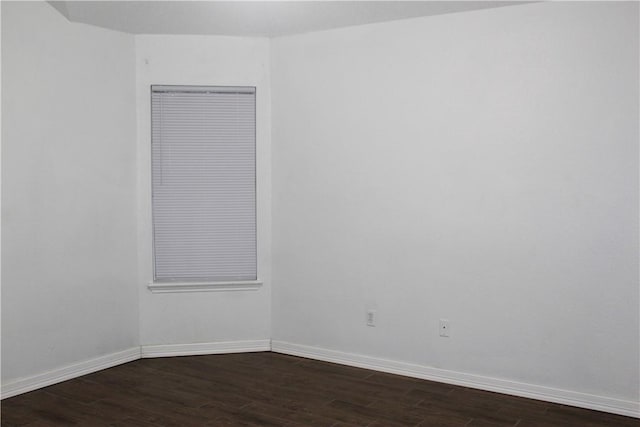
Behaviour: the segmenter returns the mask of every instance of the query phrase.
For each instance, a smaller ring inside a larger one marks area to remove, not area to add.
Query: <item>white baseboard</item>
[[[155,345],[141,345],[141,357],[144,358],[199,355],[229,353],[256,352],[271,351],[271,341],[267,339],[265,340],[253,340],[239,341],[219,342],[203,343],[181,344]]]
[[[45,372],[40,374],[11,381],[1,386],[1,398],[3,399],[51,385],[74,378],[108,368],[135,360],[140,359],[140,347],[135,347],[126,350],[91,359]]]
[[[434,368],[425,366],[354,354],[274,340],[271,344],[272,351],[280,353],[298,356],[384,372],[457,385],[484,390],[590,409],[628,416],[640,418],[640,403],[606,397],[518,382]]]
[[[17,379],[1,385],[0,399],[4,399],[78,377],[101,370],[142,358],[195,355],[271,351],[271,340],[260,340],[240,341],[163,345],[144,345],[66,366],[32,376]]]
[[[18,379],[1,385],[0,399],[7,398],[141,358],[249,352],[271,351],[406,376],[535,399],[640,418],[640,403],[571,391],[470,374],[407,363],[279,341],[266,340],[254,340],[205,343],[161,345],[145,345],[80,362],[32,376]]]

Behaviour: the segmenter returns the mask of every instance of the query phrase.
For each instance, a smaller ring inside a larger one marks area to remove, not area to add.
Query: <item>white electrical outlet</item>
[[[442,337],[449,337],[450,335],[450,324],[448,319],[440,319],[439,322],[439,335]]]
[[[367,310],[366,315],[366,322],[367,326],[374,327],[375,327],[376,323],[376,311],[374,310]]]

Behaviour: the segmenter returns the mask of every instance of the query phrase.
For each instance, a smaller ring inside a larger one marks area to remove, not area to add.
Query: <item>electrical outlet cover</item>
[[[450,324],[448,319],[440,319],[439,324],[439,335],[442,337],[449,337],[450,335]]]

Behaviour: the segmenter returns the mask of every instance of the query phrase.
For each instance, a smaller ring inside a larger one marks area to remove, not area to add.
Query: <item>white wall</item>
[[[139,180],[139,239],[140,257],[139,284],[141,308],[140,327],[142,345],[205,343],[245,340],[264,340],[270,338],[271,314],[270,270],[271,228],[271,178],[269,44],[268,39],[206,36],[136,36]],[[265,283],[258,291],[211,292],[152,294],[146,287],[152,280],[152,261],[150,203],[150,90],[151,84],[184,85],[255,86],[257,99],[257,160],[258,279]]]
[[[2,3],[2,365],[2,383],[132,347],[138,344],[138,315],[136,230],[135,63],[133,36],[84,25],[72,24],[45,2]]]
[[[273,339],[288,342],[637,402],[639,397],[638,170],[638,3],[551,2],[530,4],[357,27],[276,39],[272,43],[273,141]],[[438,318],[451,320],[451,338],[438,337]],[[365,326],[365,309],[377,309],[378,323],[374,328]]]

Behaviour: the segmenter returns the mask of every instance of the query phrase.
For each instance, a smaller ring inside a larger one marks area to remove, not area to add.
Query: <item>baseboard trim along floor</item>
[[[458,372],[355,354],[273,340],[272,345],[272,351],[279,353],[303,357],[394,374],[429,380],[517,396],[529,398],[632,417],[640,418],[640,403],[629,401],[559,389]]]
[[[601,396],[488,377],[481,376],[408,363],[280,341],[265,339],[221,342],[155,345],[144,345],[69,365],[32,376],[13,380],[1,386],[1,399],[7,398],[141,358],[220,354],[233,353],[270,351],[378,371],[462,386],[551,402],[627,416],[640,418],[640,403]]]
[[[2,385],[1,390],[1,398],[4,399],[51,385],[91,373],[135,360],[140,359],[140,347],[132,347],[132,348],[68,365],[63,367],[44,372],[33,376],[25,377],[14,380]]]
[[[141,358],[180,356],[217,354],[233,353],[271,351],[271,341],[267,339],[265,340],[249,340],[239,341],[219,342],[184,344],[156,345],[145,345],[141,346]]]

